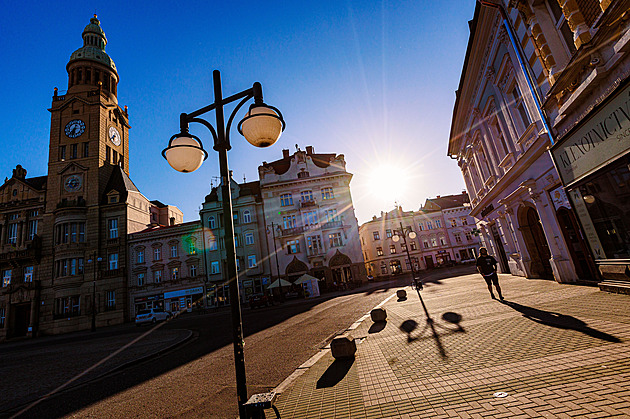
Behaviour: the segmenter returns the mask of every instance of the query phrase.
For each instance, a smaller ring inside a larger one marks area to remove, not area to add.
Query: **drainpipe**
[[[517,57],[522,70],[525,76],[528,86],[533,97],[538,112],[552,145],[555,143],[554,137],[548,125],[547,117],[542,108],[540,95],[533,80],[533,78],[529,66],[525,64],[524,56],[525,56],[520,44],[516,40],[516,36],[504,7],[503,4],[493,2],[485,0],[478,0],[479,4],[497,9],[498,9],[503,19],[503,23],[505,27]]]

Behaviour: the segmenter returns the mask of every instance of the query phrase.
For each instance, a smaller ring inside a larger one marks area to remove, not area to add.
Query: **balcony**
[[[326,252],[322,249],[320,249],[314,248],[316,249],[307,249],[307,257],[311,258],[312,257],[321,257],[325,256]]]
[[[293,236],[298,235],[303,233],[305,229],[303,226],[297,226],[299,227],[295,227],[286,229],[281,229],[281,235],[282,237]]]
[[[121,268],[116,268],[118,269],[113,269],[103,270],[101,274],[102,279],[103,278],[109,278],[121,276],[123,275],[123,269]]]
[[[86,203],[85,199],[81,198],[78,198],[74,200],[69,200],[65,199],[58,203],[56,208],[59,209],[65,208],[82,207],[86,207]]]
[[[339,228],[343,227],[343,222],[341,221],[333,221],[325,223],[324,222],[321,226],[321,227],[322,230],[335,228]]]
[[[302,208],[317,207],[317,203],[316,200],[301,200],[300,203],[300,207]]]
[[[39,260],[41,257],[41,239],[36,235],[32,241],[26,243],[26,248],[19,249],[12,246],[8,245],[3,246],[3,249],[11,249],[7,252],[0,253],[0,261],[12,261],[19,262],[24,261]]]

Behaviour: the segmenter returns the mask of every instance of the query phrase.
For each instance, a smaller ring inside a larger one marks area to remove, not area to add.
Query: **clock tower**
[[[125,322],[128,316],[126,304],[126,239],[130,223],[137,228],[144,228],[149,222],[149,204],[129,178],[129,123],[127,111],[118,105],[117,92],[119,77],[115,64],[105,51],[107,39],[95,14],[82,32],[83,46],[72,53],[66,67],[68,75],[68,87],[64,96],[55,88],[52,100],[46,207],[44,219],[42,273],[42,308],[40,318],[40,330],[55,334]]]

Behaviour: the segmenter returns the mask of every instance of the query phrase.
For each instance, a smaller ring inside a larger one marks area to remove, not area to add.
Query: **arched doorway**
[[[556,213],[557,218],[570,254],[572,260],[575,267],[578,278],[586,280],[598,280],[597,272],[585,242],[580,233],[580,228],[574,215],[571,211],[564,207],[560,207]]]
[[[551,256],[549,248],[537,211],[533,207],[526,206],[519,209],[519,229],[522,233],[524,241],[531,259],[530,274],[533,276],[548,279],[553,279],[553,272],[550,262]]]
[[[286,274],[288,281],[292,283],[296,280],[302,275],[308,272],[308,266],[303,262],[298,259],[294,256],[293,260],[289,264],[286,269]]]
[[[346,255],[337,250],[335,254],[331,259],[329,265],[332,271],[333,279],[337,286],[343,288],[347,287],[347,284],[353,281],[352,273],[351,269],[352,263],[351,259]]]

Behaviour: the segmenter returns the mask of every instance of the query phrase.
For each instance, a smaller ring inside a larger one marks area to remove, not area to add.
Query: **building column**
[[[586,24],[584,17],[579,8],[578,4],[573,0],[557,0],[562,10],[569,27],[574,35],[574,42],[576,49],[579,49],[582,44],[588,43],[591,39],[589,28]]]
[[[578,280],[577,274],[564,243],[564,239],[560,237],[562,233],[556,219],[555,214],[550,212],[553,207],[546,192],[534,192],[530,188],[530,195],[533,201],[540,219],[541,225],[547,241],[551,255],[550,261],[554,276],[557,282],[573,282]]]

